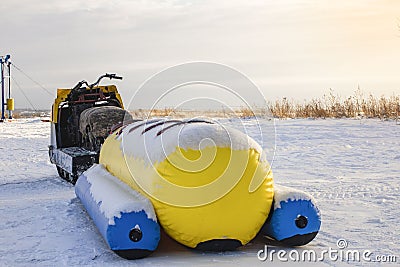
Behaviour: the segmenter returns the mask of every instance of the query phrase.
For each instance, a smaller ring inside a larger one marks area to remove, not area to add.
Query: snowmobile
[[[122,77],[112,74],[106,73],[98,78],[97,81],[91,84],[84,80],[78,82],[75,86],[70,89],[57,89],[57,96],[52,106],[51,123],[51,141],[49,147],[49,154],[51,163],[55,164],[59,175],[62,179],[75,184],[80,174],[98,162],[100,148],[105,139],[109,134],[113,126],[122,124],[124,120],[132,120],[131,116],[124,108],[121,97],[115,85],[109,85],[99,86],[100,82],[105,78],[122,80]]]

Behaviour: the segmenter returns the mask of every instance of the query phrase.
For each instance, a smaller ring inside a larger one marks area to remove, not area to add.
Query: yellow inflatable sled
[[[177,241],[189,247],[210,250],[220,250],[233,249],[248,242],[255,237],[265,222],[271,208],[273,197],[272,173],[259,145],[251,138],[237,130],[204,120],[191,120],[181,121],[160,119],[135,122],[115,132],[106,139],[100,152],[100,161],[110,173],[150,199],[154,207],[160,224],[169,235]]]
[[[201,119],[180,120],[156,119],[135,121],[124,108],[120,96],[115,85],[99,86],[102,78],[123,79],[115,74],[104,74],[93,85],[83,80],[70,89],[59,89],[52,108],[50,145],[49,152],[50,161],[56,165],[60,177],[76,185],[75,192],[99,230],[109,248],[122,257],[129,259],[143,258],[156,250],[160,239],[160,226],[173,239],[191,248],[215,251],[231,250],[247,243],[259,233],[289,246],[304,245],[311,241],[319,231],[321,222],[319,211],[312,197],[304,192],[274,185],[271,170],[261,147],[246,134],[215,122]]]

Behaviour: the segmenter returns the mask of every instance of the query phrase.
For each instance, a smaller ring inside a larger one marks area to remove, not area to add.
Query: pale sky
[[[321,97],[331,88],[344,97],[353,93],[359,84],[364,93],[372,92],[375,96],[400,94],[400,0],[349,0],[345,1],[317,0],[212,1],[208,0],[174,1],[162,0],[137,1],[67,0],[18,0],[20,1],[0,1],[1,42],[0,55],[11,54],[12,62],[49,90],[55,93],[57,87],[71,87],[82,79],[92,81],[105,72],[115,72],[124,76],[124,80],[117,83],[126,102],[147,78],[163,69],[186,62],[199,61],[209,61],[228,65],[244,73],[258,86],[268,100],[287,97],[299,100]],[[36,108],[49,108],[53,98],[15,70],[14,78],[30,98]],[[30,107],[19,90],[14,85],[13,95],[16,99],[16,107]]]

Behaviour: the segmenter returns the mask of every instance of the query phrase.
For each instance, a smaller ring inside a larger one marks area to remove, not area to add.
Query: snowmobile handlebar
[[[111,74],[107,73],[105,74],[100,76],[95,83],[91,84],[87,84],[89,83],[85,80],[80,81],[80,82],[73,87],[73,91],[74,90],[78,89],[82,87],[82,85],[85,85],[91,89],[100,83],[100,82],[103,78],[116,79],[121,80],[124,78],[120,76],[115,75],[117,74]]]
[[[98,80],[94,83],[88,86],[90,88],[92,88],[100,83],[100,81],[104,78],[115,79],[122,80],[122,77],[120,76],[115,75],[117,74],[111,74],[107,73],[103,75],[98,78]]]

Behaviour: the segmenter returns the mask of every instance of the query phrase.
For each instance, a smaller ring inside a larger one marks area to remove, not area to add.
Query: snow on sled
[[[80,176],[75,186],[75,190],[76,194],[83,204],[87,212],[93,220],[110,249],[122,257],[129,259],[133,259],[145,257],[156,249],[160,238],[160,230],[153,207],[149,200],[131,189],[106,171],[102,165],[95,164]]]

